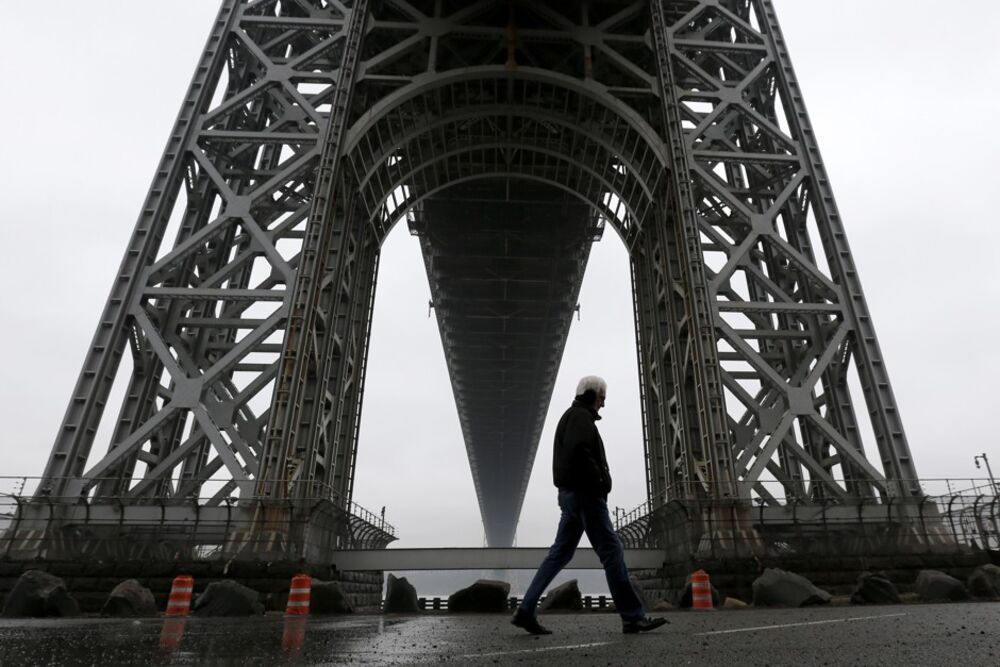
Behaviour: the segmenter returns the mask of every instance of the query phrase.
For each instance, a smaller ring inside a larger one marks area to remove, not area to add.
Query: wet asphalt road
[[[506,617],[461,615],[363,616],[287,620],[280,615],[243,619],[206,619],[125,621],[104,619],[50,620],[0,620],[0,667],[47,665],[238,665],[311,664],[405,665],[420,664],[491,665],[495,664],[594,665],[837,665],[923,665],[1000,666],[1000,603],[958,604],[666,613],[671,624],[650,634],[623,636],[616,615],[599,613],[552,615],[542,619],[556,634],[535,638],[509,625]]]

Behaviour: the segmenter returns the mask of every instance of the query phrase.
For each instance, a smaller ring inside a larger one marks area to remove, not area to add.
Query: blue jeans
[[[604,567],[608,585],[617,609],[624,621],[641,620],[645,615],[641,600],[629,581],[628,571],[624,561],[622,544],[614,530],[609,514],[605,498],[587,495],[572,491],[559,489],[558,500],[562,513],[555,540],[546,558],[541,564],[530,585],[520,607],[534,615],[541,595],[559,572],[572,558],[584,531]]]

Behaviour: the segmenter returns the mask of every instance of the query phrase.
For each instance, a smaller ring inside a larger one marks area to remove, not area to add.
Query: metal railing
[[[745,557],[815,555],[880,555],[926,553],[963,553],[1000,549],[1000,496],[991,481],[971,479],[933,479],[905,485],[922,491],[913,495],[874,494],[861,496],[844,495],[812,497],[799,495],[788,497],[776,481],[770,488],[763,487],[749,499],[675,498],[654,504],[647,502],[629,511],[615,511],[615,528],[627,548],[664,548],[672,560],[694,557]]]
[[[395,538],[395,529],[385,521],[384,513],[375,514],[353,502],[342,503],[320,488],[316,496],[291,498],[247,497],[219,494],[186,498],[101,496],[94,489],[77,497],[56,498],[39,489],[40,478],[0,476],[0,558],[195,559],[229,559],[240,553],[302,553],[307,547],[320,554],[337,549],[382,549]],[[839,554],[954,553],[1000,549],[1000,495],[989,480],[921,480],[919,495],[822,496],[815,498],[782,495],[780,485],[756,485],[762,492],[748,500],[693,498],[643,504],[627,512],[616,512],[615,527],[627,548],[663,548],[668,560],[704,556],[830,555]]]
[[[581,595],[581,604],[583,609],[587,610],[608,611],[613,609],[613,600],[610,595],[604,594]],[[421,611],[448,612],[448,596],[422,596],[417,598],[417,606]],[[523,596],[510,596],[507,601],[507,608],[511,611],[515,611],[523,599]],[[538,602],[543,604],[547,596],[542,596]]]
[[[100,495],[94,486],[89,492],[73,497],[57,497],[45,492],[41,478],[21,477],[0,477],[0,559],[70,559],[83,558],[113,560],[218,560],[265,554],[272,557],[302,558],[309,552],[321,555],[334,549],[381,549],[395,539],[395,528],[385,521],[384,511],[377,515],[354,502],[343,503],[321,488],[309,488],[316,493],[284,498],[226,495],[227,481],[223,481],[214,495],[179,497],[139,497]]]

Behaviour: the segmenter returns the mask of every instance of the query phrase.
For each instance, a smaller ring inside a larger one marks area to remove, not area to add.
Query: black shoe
[[[623,634],[630,634],[650,631],[668,623],[667,619],[660,617],[656,618],[647,617],[636,621],[623,621]]]
[[[519,627],[534,635],[547,635],[552,634],[552,631],[539,624],[536,618],[524,610],[518,608],[510,621],[512,625]]]

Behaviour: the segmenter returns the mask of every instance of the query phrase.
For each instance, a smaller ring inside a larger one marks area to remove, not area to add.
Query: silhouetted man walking
[[[537,621],[537,604],[542,594],[558,573],[572,558],[582,535],[586,533],[604,568],[610,591],[623,622],[623,632],[628,634],[652,630],[666,623],[666,619],[646,617],[641,600],[629,581],[622,545],[612,525],[607,506],[607,496],[613,486],[602,441],[595,422],[601,418],[598,413],[605,403],[607,384],[601,377],[587,376],[580,380],[572,406],[564,413],[557,426],[554,440],[553,475],[562,514],[554,543],[540,566],[510,623],[533,634],[552,634]]]

